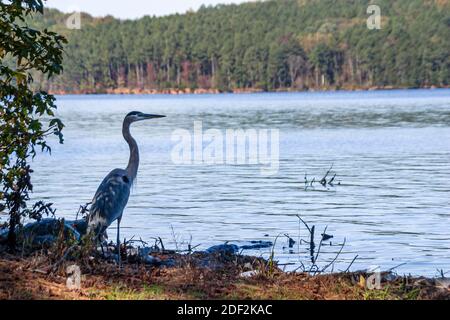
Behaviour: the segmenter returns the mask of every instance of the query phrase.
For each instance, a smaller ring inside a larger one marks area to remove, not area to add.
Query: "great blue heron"
[[[123,212],[129,198],[131,188],[137,174],[139,163],[139,152],[137,144],[130,132],[130,125],[135,122],[150,119],[166,117],[161,115],[145,114],[141,112],[133,111],[124,118],[122,131],[123,136],[129,146],[130,154],[128,165],[125,169],[114,169],[106,176],[100,185],[93,199],[88,218],[88,234],[94,234],[98,241],[100,236],[104,234],[106,230],[113,222],[117,220],[117,244],[118,262],[120,266],[120,224]]]

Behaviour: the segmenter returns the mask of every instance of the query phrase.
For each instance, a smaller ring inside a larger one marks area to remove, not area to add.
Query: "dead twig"
[[[335,172],[334,176],[329,180],[331,181],[328,181],[328,185],[332,186],[333,188],[334,184],[333,183],[337,175]]]
[[[341,246],[339,251],[332,261],[321,270],[320,273],[324,273],[326,270],[327,269],[332,265],[333,265],[342,252],[344,247],[346,243],[346,238],[344,238],[343,244]]]
[[[310,230],[310,243],[309,241],[310,248],[310,252],[311,260],[312,264],[315,264],[314,258],[315,248],[314,236],[315,230],[315,226],[312,226]]]
[[[78,247],[78,245],[73,245],[67,249],[60,260],[59,260],[54,264],[51,266],[50,271],[52,272],[56,272],[59,266],[67,259],[69,255],[74,249]]]
[[[86,213],[89,212],[88,206],[92,204],[92,200],[91,202],[89,202],[84,205],[80,205],[80,206],[78,210],[76,215],[76,219],[74,220],[78,220],[78,217],[80,213],[82,216]]]
[[[300,216],[301,215],[296,215],[297,217],[300,221],[301,222],[303,223],[309,232],[310,233],[311,233],[311,229],[308,225]]]
[[[318,259],[322,245],[323,245],[324,238],[322,237],[321,241],[320,241],[316,255],[313,262],[315,264]],[[326,233],[328,226],[326,226],[324,230],[323,234],[327,234]]]
[[[389,272],[390,272],[399,267],[408,264],[406,263],[402,263],[398,265],[391,268],[386,271]]]
[[[349,272],[349,271],[351,267],[358,257],[358,255],[356,255],[347,268],[344,272],[345,273]]]
[[[318,180],[318,182],[325,188],[327,188],[327,185],[331,187],[334,187],[334,182],[337,176],[336,172],[328,181],[328,178],[332,173],[334,165],[333,163],[328,170],[322,178],[322,179]],[[308,179],[307,173],[305,173],[304,179],[305,191],[307,191],[309,187],[314,189],[314,183],[316,182],[316,178],[314,177],[310,182]],[[340,182],[337,184],[340,185]]]
[[[324,177],[320,180],[320,184],[325,187],[326,187],[327,181],[326,179],[330,173],[332,169],[334,164],[332,164],[330,168],[326,173]]]
[[[165,250],[165,248],[161,237],[158,237],[160,245],[161,245],[161,249],[163,253]]]
[[[177,252],[179,252],[178,241],[177,243],[176,235],[172,224],[171,227],[171,231],[173,239],[175,246]]]

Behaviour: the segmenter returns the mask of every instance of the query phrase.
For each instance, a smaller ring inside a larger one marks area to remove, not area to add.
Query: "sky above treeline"
[[[184,13],[190,10],[197,10],[202,5],[209,5],[226,4],[248,2],[248,0],[180,0],[99,0],[46,0],[46,6],[50,8],[56,8],[63,12],[70,12],[79,11],[86,12],[94,16],[102,16],[111,15],[118,18],[125,19],[134,19],[147,15],[154,16],[152,15],[160,16],[177,13]]]

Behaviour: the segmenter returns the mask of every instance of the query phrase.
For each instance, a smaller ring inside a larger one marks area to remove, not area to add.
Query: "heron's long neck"
[[[134,181],[137,175],[137,173],[139,165],[139,152],[137,144],[135,140],[131,135],[130,131],[130,127],[131,123],[127,121],[126,120],[123,124],[123,131],[122,129],[124,139],[125,139],[129,146],[130,150],[130,155],[128,165],[126,169],[127,172],[132,181]]]

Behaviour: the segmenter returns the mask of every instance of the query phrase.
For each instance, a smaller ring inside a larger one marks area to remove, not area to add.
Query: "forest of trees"
[[[444,87],[450,85],[450,0],[274,0],[203,8],[197,11],[163,17],[144,17],[138,20],[120,20],[112,17],[94,18],[83,14],[81,30],[68,30],[64,24],[67,16],[55,10],[49,10],[37,23],[63,34],[68,38],[64,63],[64,74],[49,83],[45,78],[40,79],[41,86],[54,92],[103,92],[128,89],[143,92],[151,90],[177,89],[181,90],[214,89],[221,91],[256,90],[297,90],[387,87]],[[381,7],[382,21],[381,30],[369,30],[366,21],[369,16],[366,11],[371,3]]]

